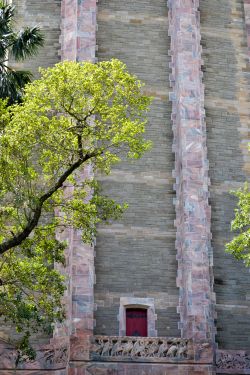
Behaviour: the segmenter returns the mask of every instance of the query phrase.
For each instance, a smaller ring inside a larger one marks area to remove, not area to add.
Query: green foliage
[[[9,57],[11,57],[17,61],[21,61],[36,54],[38,50],[44,43],[44,39],[39,28],[35,27],[31,28],[27,27],[22,30],[15,32],[12,27],[14,14],[14,7],[8,4],[7,1],[0,0],[0,98],[7,98],[10,104],[21,99],[23,87],[31,80],[31,73],[27,71],[13,69],[8,63]]]
[[[250,192],[248,184],[245,184],[244,188],[237,191],[233,193],[238,199],[237,209],[235,211],[235,217],[231,225],[231,229],[238,232],[231,242],[226,245],[226,251],[234,255],[235,258],[239,260],[243,260],[244,264],[248,267],[250,266]]]
[[[64,62],[46,70],[41,70],[42,78],[30,84],[26,87],[22,104],[6,107],[6,103],[0,101],[0,252],[2,255],[0,265],[0,293],[1,301],[0,314],[7,322],[11,322],[22,335],[19,347],[29,352],[27,344],[30,335],[40,329],[47,331],[51,329],[51,324],[64,319],[64,313],[61,298],[64,292],[64,280],[55,264],[64,264],[64,251],[66,244],[59,241],[58,234],[69,226],[82,231],[83,242],[93,243],[96,232],[96,224],[101,221],[109,222],[120,217],[126,207],[101,194],[100,188],[93,176],[97,170],[106,173],[110,173],[111,166],[121,160],[121,156],[137,159],[150,147],[150,142],[145,140],[143,136],[145,129],[145,115],[151,99],[142,94],[142,84],[138,79],[128,73],[124,64],[116,60],[96,64],[84,63]],[[88,169],[88,179],[82,177]],[[64,188],[69,185],[74,188]]]

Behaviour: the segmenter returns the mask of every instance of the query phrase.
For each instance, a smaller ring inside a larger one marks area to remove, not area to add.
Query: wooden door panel
[[[147,310],[145,309],[133,308],[130,308],[126,309],[126,335],[129,336],[137,336],[146,337],[147,335]]]

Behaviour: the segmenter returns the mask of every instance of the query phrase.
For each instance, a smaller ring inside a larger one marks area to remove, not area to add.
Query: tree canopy
[[[67,244],[58,240],[56,234],[68,226],[82,230],[82,240],[91,244],[96,234],[96,225],[100,220],[109,221],[119,217],[127,206],[102,195],[99,186],[93,177],[97,170],[109,174],[112,166],[124,157],[138,159],[151,145],[144,137],[147,111],[150,103],[150,98],[142,94],[142,83],[134,76],[128,73],[125,65],[116,59],[95,64],[68,62],[59,63],[55,67],[41,70],[41,79],[26,85],[23,103],[7,107],[3,101],[0,106],[0,292],[1,303],[0,316],[15,325],[17,331],[22,333],[20,347],[28,351],[26,343],[32,332],[40,329],[50,331],[52,322],[63,321],[64,311],[61,301],[65,286],[63,277],[54,266],[55,263],[64,263],[64,249]],[[91,165],[93,176],[86,179],[81,178],[82,170]],[[70,183],[74,188],[71,194],[64,195],[64,186]]]
[[[250,266],[250,192],[248,184],[245,184],[244,188],[237,191],[233,193],[238,199],[237,207],[235,210],[235,217],[231,225],[231,229],[238,232],[233,239],[233,240],[226,245],[226,251],[234,255],[235,258],[239,260],[243,260],[244,264],[248,267]]]
[[[31,80],[31,74],[29,71],[21,70],[17,70],[10,66],[9,61],[10,58],[16,61],[22,61],[29,57],[31,57],[35,55],[44,42],[44,38],[39,28],[37,27],[29,28],[31,27],[26,27],[18,32],[13,30],[13,21],[15,8],[3,0],[0,0],[0,98],[7,98],[9,103],[12,103],[21,99],[23,87]]]

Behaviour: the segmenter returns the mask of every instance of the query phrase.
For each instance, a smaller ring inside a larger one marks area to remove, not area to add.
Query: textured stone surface
[[[62,0],[62,30],[61,39],[62,51],[61,55],[63,60],[84,61],[95,61],[96,33],[96,0]]]
[[[171,37],[171,49],[170,49],[172,73],[170,80],[174,91],[169,95],[173,105],[172,114],[174,138],[173,149],[175,153],[175,169],[173,173],[176,178],[176,242],[178,265],[178,271],[177,284],[180,289],[180,297],[179,308],[182,337],[192,338],[196,340],[214,340],[214,297],[212,291],[212,271],[211,246],[210,242],[211,238],[210,227],[211,214],[208,202],[208,165],[206,143],[206,133],[204,103],[204,89],[202,84],[199,12],[198,11],[199,1],[183,0],[169,1],[169,14],[170,22],[169,33]]]
[[[195,351],[192,340],[178,338],[154,337],[155,338],[149,337],[109,336],[94,336],[91,351],[91,358],[96,361],[111,361],[116,362],[120,361],[131,362],[169,362],[171,363],[178,362],[182,363],[193,362],[195,357]],[[201,356],[195,359],[197,363],[200,360]]]
[[[70,279],[71,311],[69,316],[70,322],[70,360],[88,360],[89,356],[90,338],[93,333],[94,322],[93,318],[94,304],[93,288],[94,280],[94,251],[93,247],[87,245],[82,242],[81,236],[81,232],[72,230],[71,239],[69,246],[71,253],[71,258],[69,259],[70,269]],[[96,9],[96,0],[88,0],[84,1],[78,0],[62,0],[62,32],[61,37],[62,59],[78,61],[95,61],[95,55]],[[80,180],[90,177],[92,173],[91,166],[85,167],[80,176]]]
[[[248,51],[248,55],[250,59],[250,0],[243,0],[244,2],[244,9],[245,15],[244,13],[245,18],[245,22],[247,38]]]
[[[29,370],[27,373],[27,370],[22,370],[18,371],[14,370],[1,370],[0,368],[0,375],[17,375],[15,374],[22,375],[61,375],[68,375],[68,370],[64,369],[58,370],[53,370],[48,372],[47,370]]]
[[[218,350],[216,353],[216,373],[221,374],[250,374],[250,352],[247,352],[243,350],[239,351],[227,350]]]
[[[172,186],[174,181],[171,174],[173,168],[172,141],[172,134],[170,116],[171,106],[168,100],[169,84],[168,78],[169,48],[167,6],[166,0],[153,1],[149,0],[132,1],[112,0],[101,0],[98,4],[97,56],[99,60],[106,60],[112,57],[117,57],[126,63],[130,71],[135,74],[146,83],[145,91],[155,97],[149,115],[149,123],[146,136],[154,142],[153,149],[142,158],[134,163],[123,163],[116,168],[110,177],[100,176],[104,192],[120,201],[129,203],[129,208],[121,221],[110,226],[99,226],[97,239],[95,264],[96,270],[95,301],[97,308],[95,314],[96,324],[95,333],[100,334],[108,334],[117,335],[119,331],[119,324],[118,320],[120,297],[154,298],[157,318],[156,323],[157,335],[176,336],[180,335],[177,325],[178,319],[176,308],[178,301],[178,290],[176,286],[177,265],[174,244],[175,239],[173,199],[174,193]]]
[[[86,364],[74,363],[75,369],[69,369],[69,375],[215,375],[213,367],[208,365],[199,365],[195,366],[189,365],[165,364],[149,364],[111,363],[107,364],[101,363],[92,363]]]
[[[50,371],[59,369],[66,368],[69,360],[69,351],[68,340],[61,339],[51,339],[49,344],[41,346],[37,345],[34,346],[36,353],[36,358],[33,360],[23,360],[19,358],[19,354],[17,350],[12,346],[1,340],[0,341],[0,369],[12,369],[16,368],[18,372],[23,370],[27,372],[33,370],[38,370],[42,369],[45,371]]]
[[[211,183],[210,189],[210,201],[212,209],[212,242],[214,257],[214,274],[216,298],[217,324],[217,341],[220,349],[250,349],[250,343],[250,296],[249,291],[250,277],[249,270],[224,251],[225,245],[232,237],[230,230],[230,222],[232,218],[236,202],[228,192],[243,185],[243,181],[249,178],[250,165],[249,154],[247,150],[247,140],[249,140],[250,118],[249,92],[250,82],[247,51],[247,40],[244,16],[243,1],[233,0],[200,0],[201,29],[204,65],[205,102],[207,131],[207,141]]]

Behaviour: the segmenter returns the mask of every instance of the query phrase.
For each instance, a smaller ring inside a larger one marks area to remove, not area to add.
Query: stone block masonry
[[[250,0],[242,0],[244,1],[244,5],[245,21],[247,37],[248,55],[250,60]]]
[[[72,0],[62,0],[62,32],[61,36],[62,54],[61,53],[62,60],[85,61],[95,61],[96,37],[96,0],[78,0],[80,1]]]
[[[70,368],[68,375],[214,375],[213,368],[211,365],[200,365],[196,366],[188,365],[183,365],[179,366],[168,364],[159,364],[127,363],[88,363],[90,364],[73,363],[74,368]]]
[[[71,296],[71,311],[69,315],[70,337],[70,351],[69,360],[89,360],[89,352],[90,338],[93,334],[94,321],[93,317],[94,303],[93,287],[95,278],[94,271],[94,251],[93,247],[83,243],[81,237],[81,232],[72,230],[72,240],[70,244],[71,257],[70,262],[71,270],[69,279]],[[96,0],[62,0],[62,32],[61,36],[62,60],[85,61],[95,61],[96,36]],[[84,168],[81,174],[81,179],[86,179],[92,175],[91,166]]]
[[[249,330],[250,318],[249,271],[224,252],[224,246],[230,237],[229,229],[235,203],[227,191],[237,188],[245,181],[250,170],[250,162],[247,147],[250,121],[249,98],[249,49],[250,45],[249,12],[250,0],[168,0],[148,0],[99,0],[98,8],[95,0],[15,0],[19,17],[17,27],[22,24],[39,24],[46,32],[46,46],[41,54],[24,68],[36,70],[38,65],[49,66],[58,61],[60,17],[62,21],[61,50],[62,59],[99,61],[117,57],[124,61],[130,70],[146,83],[145,92],[155,97],[150,111],[147,137],[154,141],[154,149],[135,164],[123,163],[116,167],[111,176],[98,176],[104,191],[119,201],[128,201],[130,206],[123,219],[109,227],[99,225],[95,261],[93,248],[81,243],[81,233],[70,229],[61,235],[70,242],[67,254],[68,292],[65,298],[68,316],[64,326],[58,327],[48,345],[48,338],[38,338],[38,356],[36,361],[19,365],[18,371],[14,370],[15,351],[0,342],[0,374],[100,375],[209,375],[220,374],[250,374]],[[152,336],[175,336],[169,339],[173,343],[181,337],[190,339],[198,348],[190,362],[176,353],[176,358],[158,357],[154,345],[161,338],[149,339],[145,348],[136,357],[122,358],[126,345],[117,357],[108,358],[106,343],[112,340],[114,347],[120,338],[109,337],[118,335],[120,318],[120,334],[125,331],[121,316],[121,301],[147,301],[151,303]],[[214,305],[211,236],[213,247],[217,321],[219,350],[215,350]],[[99,337],[102,349],[95,347],[97,357],[91,357],[92,343],[99,338],[94,333],[108,336],[104,341]],[[176,191],[176,221],[173,203],[175,196],[173,189],[174,178]],[[92,173],[90,168],[82,173],[82,179]],[[175,156],[175,170],[172,175],[173,164],[172,145]],[[176,311],[179,299],[180,320]],[[211,221],[209,202],[213,208]],[[205,103],[202,70],[204,71]],[[96,286],[95,281],[94,264],[96,268]],[[172,117],[174,140],[171,127]],[[211,178],[210,188],[208,170]],[[176,262],[175,239],[177,252]]]
[[[176,198],[175,204],[176,208],[176,242],[178,265],[178,271],[177,284],[180,289],[180,300],[179,304],[181,336],[196,340],[209,340],[214,341],[215,330],[214,323],[214,296],[212,290],[212,274],[211,270],[212,262],[210,225],[211,221],[211,212],[208,203],[208,184],[209,186],[204,104],[204,88],[202,83],[201,62],[201,55],[199,14],[198,9],[199,1],[183,0],[169,0],[169,16],[170,22],[169,33],[171,37],[171,47],[170,51],[172,72],[170,79],[173,89],[170,98],[173,104],[172,114],[174,138],[173,149],[175,156]]]
[[[250,99],[249,95],[250,81],[247,40],[246,18],[243,0],[200,0],[201,26],[201,42],[203,49],[202,55],[204,62],[202,69],[204,73],[206,122],[207,126],[207,141],[209,165],[209,174],[211,179],[210,194],[210,202],[212,209],[212,242],[214,262],[214,290],[216,294],[217,330],[216,340],[220,349],[249,350],[250,346],[250,298],[249,291],[250,277],[249,270],[242,263],[237,261],[229,254],[225,254],[225,244],[234,236],[230,231],[230,223],[233,217],[236,200],[229,192],[238,189],[249,178],[250,166],[250,155],[247,148],[249,140],[250,118]]]
[[[117,0],[101,0],[98,4],[97,20],[98,26],[96,55],[99,61],[107,60],[113,57],[121,59],[128,67],[129,71],[135,74],[146,83],[144,90],[154,98],[148,117],[148,124],[145,136],[153,141],[153,149],[144,155],[142,159],[135,162],[124,161],[115,167],[110,176],[98,176],[104,192],[120,202],[128,202],[129,207],[120,221],[108,226],[99,226],[97,235],[95,264],[96,274],[95,297],[96,308],[95,315],[96,323],[95,334],[116,335],[120,332],[118,318],[121,297],[142,298],[150,298],[154,300],[156,318],[155,327],[159,336],[179,336],[177,307],[178,299],[178,290],[176,286],[177,260],[174,247],[175,237],[173,195],[174,197],[172,172],[173,166],[171,117],[171,104],[168,99],[169,88],[169,60],[168,52],[170,40],[168,36],[168,9],[166,0],[153,1],[151,0],[129,1]]]

